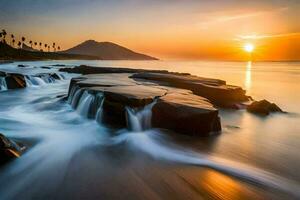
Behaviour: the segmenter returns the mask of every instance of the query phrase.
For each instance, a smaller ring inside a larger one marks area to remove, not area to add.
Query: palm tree
[[[21,41],[18,42],[19,49],[21,49],[21,45],[22,45]]]
[[[60,46],[58,46],[58,51],[60,51]]]
[[[13,39],[14,41],[14,36],[15,35],[11,34],[11,46],[12,44]]]
[[[6,30],[4,29],[3,28],[2,33],[3,39],[2,39],[5,44],[5,38],[7,34]]]
[[[41,51],[42,49],[41,45],[42,47],[42,42],[39,43],[40,49]]]
[[[50,52],[50,45],[48,45],[48,52]]]
[[[37,46],[37,42],[34,42],[34,46]]]
[[[22,49],[24,47],[25,37],[23,37],[21,38],[22,42]]]
[[[46,51],[48,45],[46,44],[44,44],[45,50]]]
[[[30,39],[29,43],[32,49],[32,47],[33,41],[31,40]]]
[[[52,45],[54,52],[56,51],[55,46],[57,44],[53,43],[53,47]]]
[[[12,41],[12,45],[14,48],[15,39],[13,39]]]

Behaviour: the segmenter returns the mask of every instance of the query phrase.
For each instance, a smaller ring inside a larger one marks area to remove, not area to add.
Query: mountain
[[[109,42],[99,42],[92,40],[88,40],[76,46],[65,51],[64,52],[64,53],[77,54],[95,56],[99,57],[100,59],[107,60],[156,60],[158,59],[147,55],[135,52],[129,49],[113,43]]]
[[[68,54],[59,52],[46,52],[34,51],[30,50],[30,51],[22,49],[18,49],[14,48],[7,44],[3,42],[0,42],[0,61],[7,60],[5,61],[14,60],[65,60],[69,59],[88,60],[95,60],[99,59],[98,57],[85,55],[72,54]]]

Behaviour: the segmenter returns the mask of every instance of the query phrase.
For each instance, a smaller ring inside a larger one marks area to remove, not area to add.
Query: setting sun
[[[253,52],[254,48],[254,45],[250,43],[246,43],[248,44],[245,44],[244,49],[245,51],[250,53]]]

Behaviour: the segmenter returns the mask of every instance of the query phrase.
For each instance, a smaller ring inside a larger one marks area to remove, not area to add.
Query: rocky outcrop
[[[152,109],[153,112],[152,117],[152,125],[155,127],[163,128],[171,130],[189,135],[196,136],[204,136],[208,135],[213,132],[217,132],[221,130],[221,125],[220,118],[218,115],[218,110],[206,99],[202,97],[195,95],[188,91],[181,91],[175,90],[168,93],[157,100]]]
[[[153,83],[141,82],[128,78],[133,74],[106,74],[90,75],[72,79],[69,91],[69,103],[76,109],[81,108],[83,103],[90,102],[86,106],[89,114],[86,116],[90,118],[95,118],[99,110],[101,110],[101,122],[109,125],[118,126],[128,126],[128,109],[139,110],[155,101],[152,109],[153,113],[152,122],[153,127],[164,128],[180,133],[191,135],[198,135],[200,136],[207,135],[212,132],[216,132],[221,130],[220,119],[218,116],[218,110],[212,105],[208,99],[192,94],[191,91],[162,86]]]
[[[250,98],[246,95],[246,91],[241,88],[237,86],[227,85],[225,81],[217,79],[204,78],[190,75],[183,75],[164,73],[166,74],[156,73],[151,73],[146,72],[142,73],[133,74],[132,78],[139,79],[143,79],[153,81],[157,83],[174,87],[186,89],[191,90],[195,94],[199,96],[204,97],[210,100],[213,104],[224,107],[234,107],[235,104],[241,102],[246,101]]]
[[[24,151],[25,150],[25,146],[23,146],[14,141],[13,140],[6,137],[4,135],[0,133],[0,164],[3,164],[8,161],[12,159],[20,157]]]
[[[282,109],[277,106],[277,105],[266,100],[262,100],[260,101],[255,101],[247,107],[247,111],[253,113],[263,115],[268,115],[273,112],[283,112]]]

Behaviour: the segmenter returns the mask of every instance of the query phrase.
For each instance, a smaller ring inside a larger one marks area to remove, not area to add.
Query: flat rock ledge
[[[201,136],[206,136],[213,132],[217,132],[221,130],[221,124],[217,109],[212,105],[208,99],[194,94],[190,90],[178,89],[173,87],[163,86],[150,82],[140,81],[131,78],[133,73],[125,73],[99,74],[88,75],[72,79],[70,84],[68,96],[68,102],[82,114],[90,118],[94,118],[102,123],[116,127],[130,127],[131,126],[128,120],[129,114],[129,110],[135,112],[141,123],[148,119],[141,116],[140,112],[148,106],[151,110],[150,119],[153,128],[161,128],[188,135]]]
[[[192,91],[196,95],[209,99],[213,104],[220,107],[233,108],[237,108],[237,104],[242,103],[240,102],[248,101],[250,97],[246,95],[246,91],[241,88],[237,86],[227,85],[225,81],[217,79],[207,78],[200,77],[191,75],[187,73],[183,73],[171,72],[164,70],[147,70],[141,69],[121,68],[99,67],[94,67],[83,65],[75,67],[69,68],[61,68],[60,71],[64,72],[73,73],[77,73],[85,75],[90,74],[96,74],[119,73],[131,73],[132,75],[130,78],[134,79],[140,82],[142,81],[146,81],[158,84],[158,85],[175,87],[176,88],[186,89]]]

